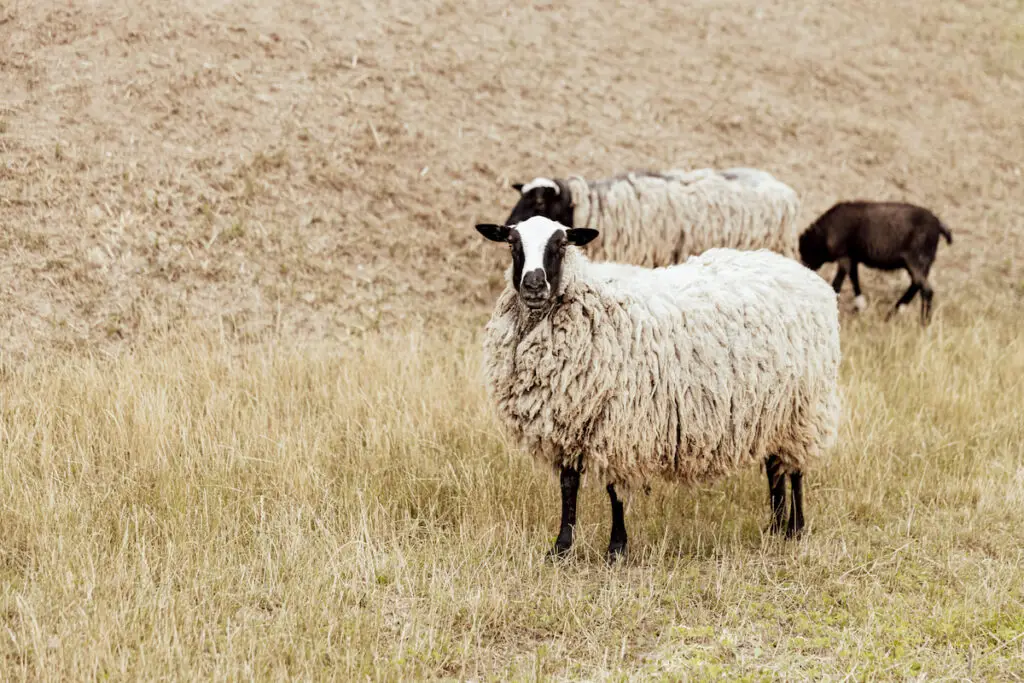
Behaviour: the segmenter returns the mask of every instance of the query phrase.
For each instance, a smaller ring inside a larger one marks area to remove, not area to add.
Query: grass
[[[579,545],[564,564],[544,562],[559,512],[556,481],[502,441],[480,384],[478,343],[472,332],[416,333],[369,339],[356,350],[274,343],[246,345],[209,337],[167,340],[114,356],[60,355],[0,366],[0,654],[6,680],[298,678],[331,679],[511,678],[944,679],[1010,680],[1024,676],[1024,418],[1024,347],[1014,314],[950,308],[926,331],[908,321],[883,326],[874,313],[844,322],[845,419],[838,450],[810,476],[807,504],[811,533],[799,543],[763,537],[768,512],[763,473],[753,470],[698,491],[657,484],[648,496],[636,495],[627,514],[633,554],[625,567],[607,568],[602,561],[610,514],[600,485],[583,488]]]

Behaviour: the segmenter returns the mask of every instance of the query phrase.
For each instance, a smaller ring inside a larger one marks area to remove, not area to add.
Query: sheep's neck
[[[520,333],[520,337],[523,337],[535,328],[540,322],[551,314],[561,303],[562,295],[554,298],[546,305],[542,308],[536,309],[527,307],[522,301],[518,301],[517,306],[517,320]]]

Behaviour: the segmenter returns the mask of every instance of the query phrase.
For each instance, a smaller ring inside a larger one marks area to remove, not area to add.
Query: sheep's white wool
[[[552,235],[565,228],[559,224],[549,220],[530,219],[518,225],[516,230],[520,237],[524,253],[524,265],[522,271],[522,278],[532,271],[538,269],[544,270],[544,257],[545,249]]]
[[[840,357],[837,297],[826,281],[794,261],[768,251],[711,250],[680,265],[653,270],[624,264],[591,262],[573,246],[564,255],[559,302],[545,312],[529,312],[510,285],[503,291],[484,333],[484,371],[489,394],[505,427],[523,448],[550,467],[580,466],[602,481],[629,489],[658,476],[683,482],[708,481],[776,453],[788,470],[803,469],[834,442],[839,416],[838,368]]]
[[[744,167],[735,167],[720,171],[720,175],[728,180],[738,182],[748,186],[753,187],[770,182],[775,181],[774,177],[770,174],[762,170]]]
[[[534,179],[522,187],[521,193],[524,194],[534,189],[541,187],[546,187],[553,188],[557,194],[560,193],[560,189],[557,183],[550,179],[542,177],[539,177]]]
[[[648,266],[670,265],[714,247],[728,247],[745,250],[764,248],[795,258],[797,253],[799,200],[795,191],[766,172],[757,169],[734,168],[721,171],[706,169],[690,171],[672,170],[661,173],[631,173],[619,178],[593,182],[574,175],[567,179],[574,206],[573,226],[595,228],[602,234],[587,250],[594,259],[618,260]]]

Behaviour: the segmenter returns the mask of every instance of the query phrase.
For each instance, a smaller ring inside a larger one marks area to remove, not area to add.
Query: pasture
[[[5,680],[162,679],[482,679],[1015,680],[1024,677],[1024,144],[1024,8],[1019,1],[941,3],[655,2],[647,3],[349,2],[0,0],[0,677]],[[606,567],[607,497],[592,481],[582,488],[577,547],[561,564],[544,561],[558,525],[558,482],[504,442],[481,384],[479,334],[501,285],[502,258],[473,231],[474,222],[502,220],[517,198],[509,183],[579,171],[598,177],[635,167],[732,166],[764,167],[801,193],[803,225],[840,198],[907,200],[932,208],[954,232],[935,260],[935,319],[923,329],[914,314],[885,323],[884,311],[906,287],[906,275],[860,271],[869,310],[854,315],[848,288],[841,299],[843,420],[837,449],[804,480],[809,533],[797,543],[768,537],[765,474],[755,469],[709,487],[688,490],[658,483],[629,504],[630,560]]]

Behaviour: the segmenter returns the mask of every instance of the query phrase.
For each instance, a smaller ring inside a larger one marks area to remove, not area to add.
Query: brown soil
[[[494,297],[501,257],[471,229],[476,220],[503,220],[515,197],[508,182],[576,172],[597,178],[634,167],[759,166],[795,186],[804,200],[804,223],[839,198],[905,199],[931,207],[954,229],[955,245],[941,249],[934,277],[939,298],[993,292],[1021,301],[1024,246],[1024,7],[1019,0],[936,2],[796,2],[505,3],[444,0],[328,3],[209,0],[158,2],[0,0],[0,350],[17,354],[50,347],[106,347],[198,321],[255,337],[272,332],[312,339],[336,338],[417,321],[436,324],[483,317]]]

